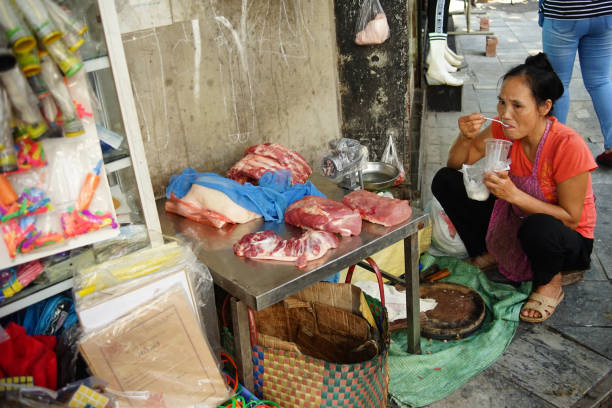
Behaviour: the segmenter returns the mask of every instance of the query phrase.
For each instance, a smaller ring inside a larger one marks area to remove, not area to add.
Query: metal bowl
[[[390,164],[381,162],[367,162],[362,171],[364,189],[372,191],[378,191],[392,186],[399,176],[400,172],[398,168]]]

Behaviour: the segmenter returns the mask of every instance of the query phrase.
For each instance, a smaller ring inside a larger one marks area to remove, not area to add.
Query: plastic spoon
[[[483,116],[484,119],[500,123],[503,127],[511,127],[511,126],[506,124],[499,120],[491,118],[485,117]]]

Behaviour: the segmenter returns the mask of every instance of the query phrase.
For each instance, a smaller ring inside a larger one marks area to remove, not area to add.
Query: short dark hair
[[[542,105],[549,98],[553,103],[563,95],[564,89],[563,85],[557,74],[556,74],[545,53],[540,52],[536,55],[527,57],[524,63],[509,70],[503,77],[503,81],[511,77],[522,76],[525,78],[535,98],[538,105]],[[549,116],[552,111],[552,107],[548,114]]]

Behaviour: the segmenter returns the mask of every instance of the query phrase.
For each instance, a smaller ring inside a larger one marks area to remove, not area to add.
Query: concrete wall
[[[371,160],[380,159],[387,140],[388,132],[393,131],[398,149],[406,171],[407,184],[416,184],[412,164],[418,157],[418,132],[411,131],[411,121],[415,87],[418,81],[416,69],[418,52],[418,13],[417,0],[395,0],[381,1],[390,27],[390,38],[381,45],[362,47],[354,44],[355,24],[359,11],[360,0],[336,0],[335,7],[339,56],[339,77],[343,124],[342,128],[343,136],[357,139],[370,148]]]
[[[246,147],[267,141],[275,141],[295,149],[313,163],[326,147],[328,141],[340,136],[337,57],[333,4],[328,0],[280,0],[258,1],[236,0],[162,0],[154,2],[133,0],[115,0],[116,4],[151,177],[156,196],[163,194],[170,175],[189,167],[202,171],[224,172],[241,157]]]

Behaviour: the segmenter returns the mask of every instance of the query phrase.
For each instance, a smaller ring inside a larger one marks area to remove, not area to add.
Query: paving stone
[[[555,408],[553,405],[534,395],[525,393],[523,389],[511,383],[495,369],[495,364],[481,373],[445,399],[429,405],[428,408],[483,407],[510,407],[533,408]]]
[[[568,337],[579,343],[612,360],[612,340],[612,327],[557,327],[556,329]]]
[[[474,88],[474,86],[464,86],[462,97],[462,112],[475,112],[479,110],[478,97]]]
[[[488,112],[495,111],[496,109],[498,98],[498,94],[497,90],[477,90],[478,98],[479,98],[480,110],[482,112],[486,111]]]
[[[597,255],[595,250],[591,255],[591,264],[589,269],[585,272],[584,281],[607,281],[608,278],[602,265]]]
[[[584,85],[584,83],[581,78],[575,78],[570,81],[569,89],[570,91],[570,103],[573,101],[578,101],[591,100],[590,96]]]
[[[595,229],[595,234],[594,249],[599,260],[605,268],[608,279],[612,279],[612,243],[610,237],[612,229],[612,185],[610,184],[610,177],[612,177],[612,169],[598,169],[593,173],[604,174],[608,183],[594,184],[594,190],[597,198],[596,202],[597,212],[597,223]]]
[[[529,393],[537,396],[558,407],[569,407],[578,400],[595,384],[605,377],[610,371],[611,364],[610,360],[570,340],[542,325],[521,323],[515,337],[507,350],[494,365],[495,369],[503,376]]]
[[[565,293],[565,298],[562,303],[558,306],[553,315],[547,320],[547,324],[554,327],[569,326],[589,326],[612,327],[612,302],[608,301],[612,298],[612,285],[607,281],[582,281],[573,285],[565,286],[563,289]]]

